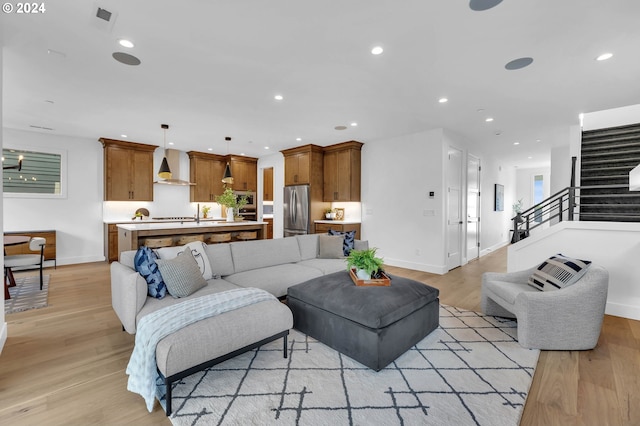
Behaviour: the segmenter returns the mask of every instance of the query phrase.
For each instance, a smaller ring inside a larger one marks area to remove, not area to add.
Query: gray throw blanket
[[[268,292],[255,288],[241,288],[208,295],[184,301],[180,303],[160,309],[145,316],[138,322],[134,349],[125,373],[129,375],[127,390],[141,395],[145,400],[149,413],[153,408],[155,397],[155,379],[157,375],[156,352],[156,347],[159,341],[168,335],[186,326],[206,318],[256,303],[268,300],[278,300]]]

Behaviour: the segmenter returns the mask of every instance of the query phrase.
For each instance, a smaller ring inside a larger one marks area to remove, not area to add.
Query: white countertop
[[[140,222],[125,224],[118,224],[118,228],[119,228],[131,231],[150,230],[177,229],[183,229],[206,228],[219,227],[221,228],[233,226],[258,225],[266,224],[265,222],[249,221],[230,222],[222,221],[219,222],[215,221],[202,221],[198,223],[192,221],[188,222],[169,222],[147,221],[142,221]]]
[[[158,220],[150,219],[146,219],[142,220],[138,219],[133,220],[131,219],[125,219],[123,220],[105,220],[104,223],[107,224],[131,224],[154,223],[166,223],[185,222],[180,220],[174,219]],[[204,222],[219,221],[225,221],[225,218],[219,217],[217,218],[212,218],[200,219],[201,222],[206,221]]]
[[[315,220],[314,223],[329,224],[358,224],[362,223],[360,221],[352,220]]]

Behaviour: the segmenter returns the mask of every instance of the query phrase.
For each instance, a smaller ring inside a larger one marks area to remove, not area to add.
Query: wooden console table
[[[36,237],[41,237],[46,239],[46,243],[44,253],[44,261],[53,260],[55,266],[57,267],[56,249],[56,230],[38,230],[36,231],[18,231],[4,232],[4,236],[12,236],[14,235],[27,236],[31,238]],[[21,244],[23,245],[5,246],[5,255],[32,254],[35,252],[30,251],[28,244]]]

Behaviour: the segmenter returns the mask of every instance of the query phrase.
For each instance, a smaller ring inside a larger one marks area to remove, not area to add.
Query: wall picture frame
[[[495,184],[495,194],[494,211],[504,211],[504,186],[500,184]]]

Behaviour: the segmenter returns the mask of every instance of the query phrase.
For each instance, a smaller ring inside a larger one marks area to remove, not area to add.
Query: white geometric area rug
[[[40,291],[40,281],[39,274],[31,275],[14,276],[17,285],[9,288],[10,299],[5,299],[5,314],[20,312],[32,309],[38,309],[48,306],[48,290],[50,275],[43,275],[43,287]]]
[[[173,413],[169,420],[175,425],[490,425],[516,426],[519,422],[540,351],[521,348],[515,339],[517,326],[514,321],[492,317],[447,306],[440,306],[440,327],[380,372],[376,372],[293,329],[289,336],[289,358],[283,359],[281,339],[185,378],[175,385],[173,393]],[[159,385],[159,398],[164,407],[164,385]]]

